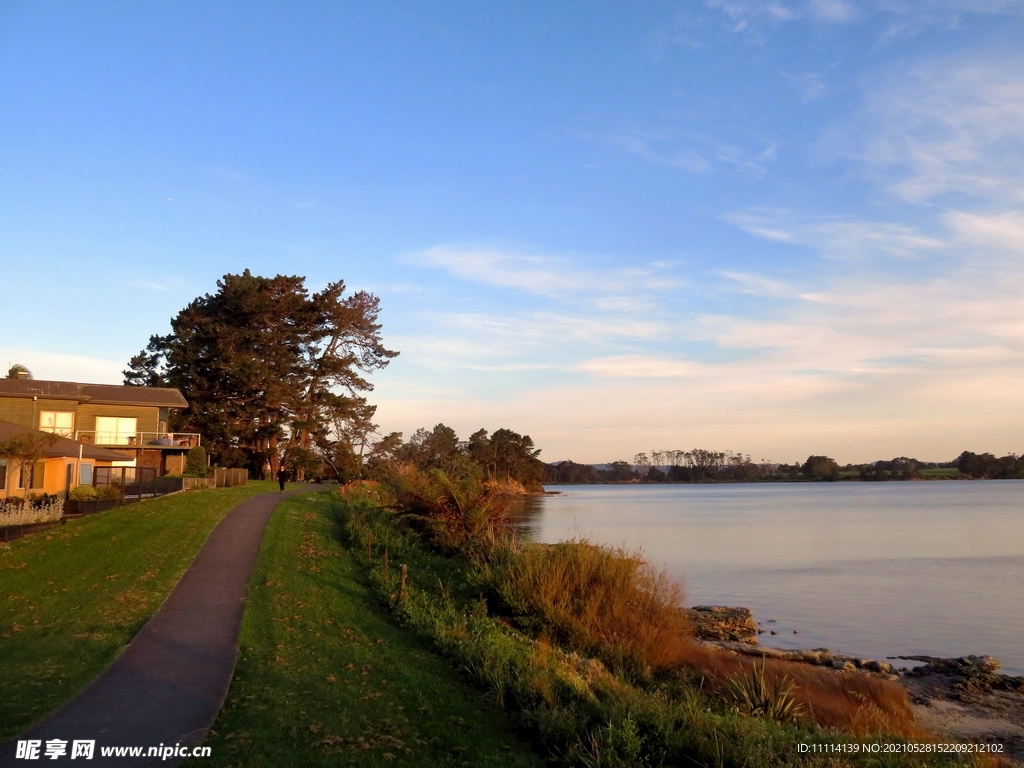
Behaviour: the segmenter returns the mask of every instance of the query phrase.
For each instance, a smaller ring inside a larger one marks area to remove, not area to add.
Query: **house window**
[[[89,463],[82,463],[80,466],[80,472],[79,483],[82,485],[92,485],[93,471],[93,465]]]
[[[133,418],[105,417],[96,417],[96,443],[103,445],[133,445],[136,439],[137,419]]]
[[[72,437],[74,430],[74,412],[47,411],[40,411],[39,430],[67,437]]]

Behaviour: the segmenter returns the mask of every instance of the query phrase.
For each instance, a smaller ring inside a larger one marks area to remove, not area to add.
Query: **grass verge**
[[[334,500],[326,493],[284,501],[268,528],[250,584],[240,640],[241,651],[229,695],[206,744],[212,747],[212,757],[190,763],[207,768],[222,766],[313,766],[328,765],[379,766],[539,766],[543,763],[513,735],[503,713],[481,701],[481,696],[465,684],[457,672],[410,634],[395,627],[387,618],[387,609],[365,586],[358,557],[340,545]]]
[[[0,715],[0,742],[11,738],[64,702],[94,678],[124,647],[168,596],[215,526],[230,509],[245,498],[277,488],[273,483],[254,482],[242,487],[182,493],[140,502],[82,518],[0,547]]]

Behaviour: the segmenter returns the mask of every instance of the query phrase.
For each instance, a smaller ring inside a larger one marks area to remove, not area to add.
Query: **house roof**
[[[0,379],[0,397],[30,397],[35,396],[50,399],[60,399],[75,400],[81,403],[121,405],[136,405],[175,408],[188,408],[188,403],[177,388],[168,388],[95,384],[27,379]]]
[[[77,442],[71,439],[32,429],[4,421],[0,421],[0,444],[17,435],[29,434],[42,436],[49,443],[44,453],[47,458],[77,458],[81,454],[82,458],[104,461],[124,461],[126,457],[121,453]]]

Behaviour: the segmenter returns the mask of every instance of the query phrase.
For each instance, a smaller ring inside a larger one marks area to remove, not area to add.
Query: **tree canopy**
[[[0,459],[12,460],[18,463],[20,469],[21,483],[22,487],[28,489],[31,485],[33,468],[36,463],[45,457],[47,451],[56,441],[56,434],[33,431],[11,436],[8,440],[0,442]]]
[[[10,367],[6,375],[6,379],[12,379],[25,378],[32,379],[33,377],[31,373],[27,367],[19,363],[13,363]]]
[[[371,420],[375,410],[361,394],[373,388],[366,375],[387,365],[398,353],[384,348],[380,333],[378,297],[362,290],[346,297],[342,280],[312,294],[305,288],[305,277],[280,275],[270,278],[252,275],[248,269],[241,275],[227,274],[217,283],[217,292],[196,298],[171,321],[171,334],[152,336],[147,348],[132,358],[124,375],[125,384],[178,387],[189,403],[189,408],[175,417],[175,430],[200,432],[210,452],[222,466],[248,466],[259,474],[268,462],[275,473],[285,450],[297,466],[314,453],[325,454],[329,464],[337,465],[339,446],[349,451],[376,429]]]
[[[394,473],[401,465],[411,465],[422,471],[440,470],[450,475],[477,473],[485,480],[500,483],[516,482],[531,490],[541,489],[544,478],[544,464],[538,459],[540,452],[529,435],[523,435],[502,427],[490,435],[486,429],[476,430],[467,441],[460,441],[456,431],[440,422],[431,430],[419,428],[407,442],[403,442],[401,433],[395,432],[385,436],[374,445],[368,456],[367,467],[370,476],[381,478]]]

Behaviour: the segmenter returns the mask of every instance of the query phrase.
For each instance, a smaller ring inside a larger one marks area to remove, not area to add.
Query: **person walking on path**
[[[289,474],[285,466],[282,464],[277,473],[277,477],[279,484],[281,493],[285,491],[285,484]]]

